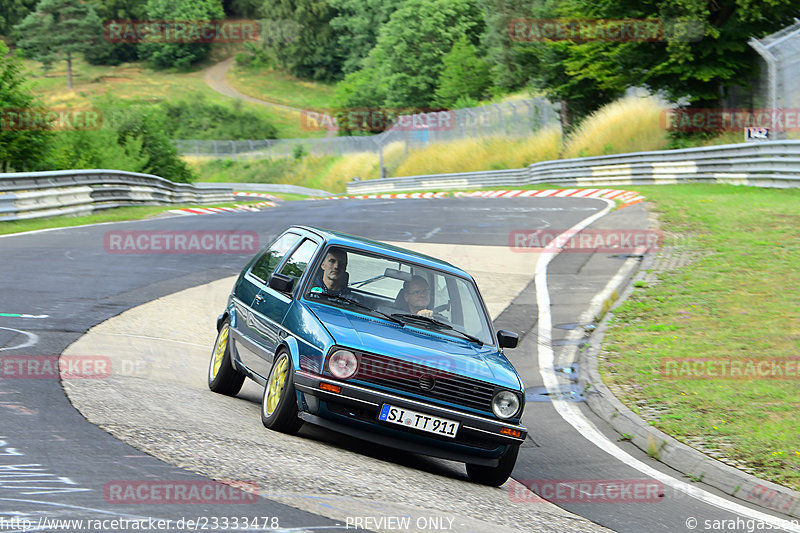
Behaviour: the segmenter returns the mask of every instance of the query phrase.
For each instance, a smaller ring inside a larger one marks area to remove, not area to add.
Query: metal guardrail
[[[364,194],[425,189],[448,189],[502,187],[520,187],[548,183],[566,187],[593,187],[668,184],[688,182],[722,183],[771,187],[800,187],[800,141],[771,141],[761,143],[725,145],[708,147],[646,152],[550,161],[535,163],[526,168],[519,169],[389,178],[348,182],[347,194]]]
[[[175,183],[154,175],[112,170],[93,169],[0,174],[0,221],[6,221],[72,214],[87,214],[95,211],[114,207],[144,205],[164,205],[194,203],[206,204],[232,202],[234,198],[231,187],[196,187],[190,184]]]

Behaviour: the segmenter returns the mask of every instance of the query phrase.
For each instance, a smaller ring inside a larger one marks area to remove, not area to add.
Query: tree
[[[428,107],[432,105],[437,81],[443,68],[442,59],[459,37],[465,36],[469,42],[477,43],[484,26],[483,13],[473,0],[406,0],[400,8],[392,14],[388,22],[381,27],[375,49],[378,54],[376,68],[385,76],[386,94],[384,105],[400,107]]]
[[[220,0],[148,0],[146,7],[147,19],[154,21],[188,21],[192,23],[199,23],[224,19],[225,14]],[[170,67],[186,68],[199,61],[206,59],[210,51],[210,43],[200,42],[165,42],[176,36],[172,33],[171,36],[155,36],[152,41],[143,43],[140,49],[141,56],[152,62],[155,66],[163,68]]]
[[[525,27],[526,21],[543,21],[557,19],[564,16],[561,0],[486,0],[487,29],[483,38],[491,68],[491,73],[496,85],[506,90],[517,90],[527,88],[544,93],[549,99],[561,103],[561,120],[564,131],[568,131],[584,117],[623,94],[625,89],[603,87],[596,80],[578,76],[568,70],[566,63],[572,43],[565,41],[548,42],[531,40],[524,34],[518,34],[515,29],[517,22]]]
[[[26,87],[20,60],[11,54],[4,43],[0,40],[0,101],[3,105],[0,109],[0,172],[38,170],[44,160],[51,136],[50,132],[24,126],[20,127],[18,117],[28,113],[34,115],[41,112],[31,91]]]
[[[386,99],[388,90],[385,83],[386,78],[385,73],[380,70],[382,61],[381,51],[374,48],[363,61],[363,65],[360,70],[350,73],[337,85],[334,101],[340,110],[368,110],[372,113],[380,112],[380,108]],[[338,134],[342,136],[380,133],[371,128],[358,124],[351,124],[346,120],[339,122]],[[372,125],[376,125],[373,121]]]
[[[106,25],[121,21],[141,21],[147,19],[146,8],[147,0],[91,0],[92,5],[101,20]],[[138,44],[132,43],[111,42],[111,39],[107,38],[83,54],[88,63],[99,65],[117,65],[124,62],[136,61],[139,57]]]
[[[747,42],[750,37],[762,37],[792,23],[797,11],[796,0],[772,0],[768,2],[755,2],[747,0],[668,0],[654,3],[648,0],[628,0],[612,2],[598,2],[594,0],[566,0],[562,5],[566,15],[589,16],[608,19],[632,17],[658,20],[666,29],[660,42],[616,42],[607,40],[571,44],[563,64],[567,73],[579,79],[591,80],[604,89],[619,91],[631,86],[645,86],[654,91],[663,91],[673,102],[685,98],[696,107],[718,106],[727,85],[746,85],[757,73],[756,55]],[[692,31],[695,27],[701,31],[696,36]]]
[[[478,56],[476,49],[463,35],[443,59],[443,69],[439,77],[435,103],[440,106],[450,108],[454,106],[459,99],[472,100],[480,100],[491,85],[488,63],[482,58]]]
[[[67,63],[68,88],[73,89],[72,59],[75,54],[84,53],[102,41],[102,24],[94,9],[78,0],[41,0],[36,7],[36,11],[30,14],[14,29],[20,37],[17,44],[22,53],[49,66],[54,62],[63,58]]]
[[[9,35],[15,25],[22,21],[27,15],[34,11],[37,0],[0,0],[0,35]]]
[[[402,5],[402,0],[329,0],[330,5],[337,10],[336,16],[330,20],[330,25],[336,33],[336,37],[339,48],[346,54],[341,68],[346,75],[359,69],[362,63],[376,43],[379,31],[383,24],[387,22],[393,12]]]
[[[329,23],[336,14],[336,10],[325,0],[265,0],[260,13],[265,19],[281,21],[297,33],[294,38],[275,47],[275,53],[279,63],[296,77],[320,80],[332,80],[340,78],[344,54],[337,42],[337,35]]]
[[[223,6],[226,14],[231,17],[236,17],[253,18],[257,16],[262,2],[261,0],[223,0]]]

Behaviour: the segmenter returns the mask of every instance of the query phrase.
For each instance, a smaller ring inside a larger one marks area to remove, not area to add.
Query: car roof
[[[387,254],[399,259],[419,264],[419,265],[448,272],[455,275],[472,279],[472,276],[463,270],[445,261],[400,247],[365,238],[327,229],[308,226],[293,226],[296,228],[314,233],[323,238],[329,244],[353,248],[380,254]]]

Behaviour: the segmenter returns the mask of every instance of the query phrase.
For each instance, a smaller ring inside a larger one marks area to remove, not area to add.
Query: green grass
[[[263,194],[268,194],[276,197],[282,200],[290,201],[301,200],[305,200],[314,197],[307,195],[292,193],[273,192],[259,191],[248,191],[244,189],[235,188],[234,190],[237,192],[249,192]],[[252,198],[249,202],[253,202],[269,200],[269,198]]]
[[[278,69],[268,68],[244,67],[234,64],[232,68],[228,71],[227,82],[238,91],[249,96],[263,100],[302,109],[313,109],[322,110],[331,108],[333,104],[335,85],[299,79]]]
[[[692,358],[761,358],[776,360],[800,356],[800,268],[800,191],[695,184],[636,188],[654,204],[669,242],[703,253],[692,265],[658,275],[660,282],[637,287],[629,300],[615,310],[611,328],[604,339],[604,354],[600,363],[605,381],[623,392],[621,399],[632,406],[667,408],[649,417],[657,428],[686,442],[699,438],[706,440],[708,449],[724,444],[724,454],[757,472],[762,477],[800,490],[800,389],[798,379],[770,380],[666,378],[663,368],[666,360]]]
[[[53,69],[45,74],[39,62],[28,60],[23,61],[27,77],[34,91],[44,104],[51,107],[90,107],[94,99],[109,94],[124,100],[157,103],[163,101],[195,101],[199,99],[228,107],[239,106],[251,114],[267,119],[277,127],[279,138],[324,137],[325,131],[311,131],[303,127],[299,113],[234,99],[215,92],[204,82],[204,69],[212,64],[205,63],[196,70],[187,72],[174,69],[154,70],[140,62],[123,64],[116,66],[101,66],[91,65],[79,58],[73,62],[73,90],[67,90],[66,67],[64,62],[56,63]]]
[[[307,156],[299,160],[288,158],[262,159],[249,161],[234,161],[230,159],[222,159],[190,160],[185,157],[196,170],[199,176],[198,181],[205,182],[273,183],[298,185],[313,188],[325,188],[320,186],[324,178],[338,157],[315,157]]]

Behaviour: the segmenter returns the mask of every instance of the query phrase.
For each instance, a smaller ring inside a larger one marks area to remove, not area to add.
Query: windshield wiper
[[[380,315],[390,321],[398,324],[402,326],[406,326],[404,322],[398,318],[394,317],[372,308],[346,296],[330,294],[328,293],[323,292],[319,293],[313,293],[311,294],[323,295],[329,299],[342,301]]]
[[[467,339],[480,345],[482,347],[485,343],[476,337],[458,329],[449,324],[428,316],[405,313],[393,313],[391,317],[400,317],[406,319],[416,319],[436,325],[452,331],[461,335]]]

